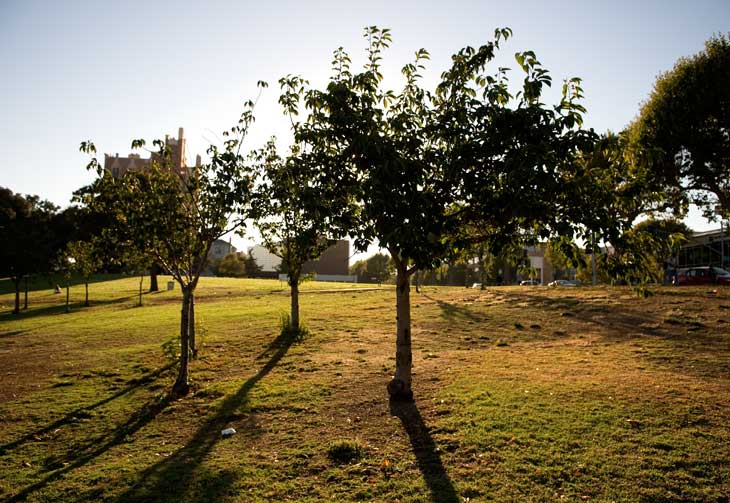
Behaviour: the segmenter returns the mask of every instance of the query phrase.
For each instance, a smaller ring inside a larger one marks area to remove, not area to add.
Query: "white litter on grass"
[[[221,431],[221,435],[224,437],[226,437],[234,435],[236,432],[237,431],[233,428],[228,428]]]

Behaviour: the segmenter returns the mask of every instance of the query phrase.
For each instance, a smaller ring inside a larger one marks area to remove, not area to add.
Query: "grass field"
[[[391,287],[358,290],[356,285],[305,283],[300,304],[309,335],[301,342],[279,338],[279,318],[290,302],[284,285],[276,281],[202,278],[197,297],[197,317],[203,345],[199,359],[191,364],[192,394],[173,401],[166,394],[174,379],[172,354],[179,321],[179,290],[144,295],[144,307],[136,307],[137,279],[125,278],[91,284],[91,308],[82,308],[83,286],[71,287],[72,313],[64,314],[63,297],[39,286],[30,295],[30,310],[11,316],[12,294],[0,294],[0,501],[308,501],[459,502],[470,501],[730,502],[730,288],[660,288],[646,300],[623,288],[582,288],[504,287],[482,290],[426,287],[422,294],[412,293],[415,404],[389,404],[385,389],[394,363],[394,292]],[[237,434],[222,439],[221,429],[235,427]]]

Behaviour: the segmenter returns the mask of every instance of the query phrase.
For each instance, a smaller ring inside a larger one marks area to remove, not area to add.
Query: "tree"
[[[13,314],[20,314],[20,294],[21,282],[30,274],[49,271],[52,266],[56,245],[56,234],[52,232],[52,222],[57,210],[56,206],[35,196],[24,196],[14,193],[9,189],[0,186],[0,229],[4,239],[0,247],[0,276],[10,277],[15,287],[15,298]]]
[[[239,253],[230,253],[221,259],[215,266],[215,271],[217,276],[232,277],[244,277],[247,273],[245,264],[245,260]]]
[[[173,386],[173,393],[184,396],[189,390],[189,353],[195,353],[194,300],[195,291],[212,243],[223,235],[243,226],[248,213],[252,181],[249,169],[240,153],[241,144],[253,119],[254,102],[248,101],[237,125],[223,134],[226,139],[222,148],[212,145],[208,149],[210,161],[188,174],[178,174],[167,166],[169,155],[163,142],[155,139],[154,145],[160,150],[150,168],[142,172],[130,172],[120,179],[114,179],[93,157],[88,167],[97,171],[98,177],[85,199],[89,205],[101,205],[100,210],[113,216],[114,228],[110,231],[117,232],[122,228],[127,230],[120,233],[132,248],[159,264],[173,276],[182,289],[180,336],[181,352],[177,379]],[[97,151],[92,142],[83,142],[80,149],[92,155]],[[143,140],[135,140],[132,144],[133,148],[144,146]]]
[[[592,142],[592,135],[575,128],[580,124],[582,108],[578,103],[581,93],[578,79],[566,82],[560,104],[548,109],[539,100],[543,86],[550,85],[550,78],[530,51],[515,56],[525,75],[521,91],[515,95],[509,94],[506,68],[489,75],[485,70],[502,41],[512,34],[509,29],[497,30],[493,41],[477,49],[467,47],[456,53],[435,92],[427,92],[419,86],[420,73],[429,54],[423,49],[416,52],[415,62],[403,66],[405,86],[399,95],[381,88],[380,59],[391,41],[390,31],[371,27],[364,33],[369,42],[368,61],[362,73],[351,74],[348,55],[340,48],[335,52],[334,75],[326,89],[306,93],[311,120],[297,135],[309,141],[323,160],[320,165],[337,167],[330,175],[341,177],[341,187],[351,193],[359,211],[353,228],[359,250],[375,240],[389,252],[396,268],[396,370],[387,390],[392,398],[412,399],[411,378],[412,359],[409,279],[417,270],[435,268],[446,258],[475,242],[484,241],[496,253],[528,232],[538,236],[572,232],[574,217],[579,216],[568,194],[573,188],[572,179],[581,168],[574,161],[579,146]],[[477,234],[464,229],[478,229]]]
[[[381,253],[377,253],[366,259],[355,262],[350,268],[350,275],[357,275],[357,281],[366,283],[371,282],[383,283],[389,280],[392,272],[390,258],[387,254]]]
[[[658,250],[670,249],[678,244],[681,237],[668,232],[660,233],[647,233],[633,227],[640,218],[652,220],[658,216],[664,221],[674,221],[687,211],[687,203],[685,195],[674,187],[666,186],[655,177],[652,165],[648,163],[645,153],[630,140],[631,132],[625,132],[619,135],[605,134],[589,149],[583,151],[578,158],[583,170],[575,185],[575,190],[572,197],[585,209],[583,220],[585,226],[581,237],[589,244],[586,252],[597,257],[596,264],[605,280],[616,281],[638,286],[645,292],[644,284],[658,281],[660,274],[655,258]],[[572,265],[582,270],[584,265],[581,257],[571,240],[562,239],[556,243]],[[585,273],[581,270],[581,277],[585,279]],[[602,240],[604,251],[599,248]]]
[[[256,203],[256,224],[265,247],[275,255],[281,258],[281,269],[286,272],[291,294],[290,328],[296,332],[300,330],[299,300],[299,286],[303,279],[303,267],[306,262],[317,259],[343,232],[343,222],[349,205],[335,178],[322,168],[321,162],[323,158],[313,154],[308,137],[298,134],[302,126],[298,120],[299,109],[307,82],[297,76],[288,76],[279,81],[282,91],[279,101],[289,119],[297,142],[292,145],[286,159],[279,156],[273,139],[256,153],[258,180]]]
[[[696,55],[678,60],[673,69],[659,76],[650,97],[642,107],[639,116],[630,127],[631,140],[650,164],[656,181],[667,187],[681,187],[691,198],[693,202],[701,206],[708,217],[714,220],[716,208],[726,218],[730,218],[730,85],[730,40],[724,34],[710,38],[705,44],[705,49]]]
[[[241,255],[247,277],[256,277],[260,274],[262,269],[256,261],[252,255],[250,250],[248,253]]]
[[[132,274],[139,276],[138,293],[138,298],[137,307],[143,307],[143,284],[146,273],[156,264],[150,254],[136,247],[133,241],[125,241],[116,251],[116,256],[114,260],[118,263],[123,266],[126,271]],[[152,278],[152,273],[149,277]]]
[[[668,263],[670,258],[675,255],[693,233],[683,222],[673,219],[657,219],[651,218],[635,224],[623,237],[624,245],[620,251],[608,257],[609,265],[616,266],[611,262],[627,262],[633,265],[633,269],[638,273],[626,279],[631,283],[638,283],[661,282],[664,278]]]
[[[84,306],[89,307],[89,292],[88,285],[90,276],[97,271],[102,264],[99,248],[94,241],[71,241],[66,245],[65,252],[65,256],[75,259],[71,265],[70,270],[78,273],[84,281],[85,289],[85,297]]]
[[[316,167],[308,164],[295,147],[286,160],[278,156],[274,142],[270,141],[258,155],[261,180],[257,199],[259,208],[256,223],[261,235],[264,246],[275,255],[281,258],[281,270],[286,272],[291,294],[290,328],[295,331],[300,331],[299,300],[299,286],[304,278],[302,269],[306,262],[317,259],[332,242],[326,237],[331,231],[326,211],[325,197],[327,192],[321,189],[316,179],[317,174]]]

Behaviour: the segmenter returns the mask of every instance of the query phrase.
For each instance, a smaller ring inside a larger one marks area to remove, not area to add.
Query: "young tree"
[[[246,274],[245,260],[239,253],[230,253],[222,258],[215,266],[215,272],[217,276],[232,277],[244,277]]]
[[[391,272],[390,265],[390,259],[388,255],[381,253],[377,253],[366,259],[358,261],[350,267],[350,274],[357,276],[357,282],[374,282],[381,283],[386,281],[390,278]]]
[[[93,241],[72,241],[67,244],[65,250],[65,256],[75,259],[71,265],[70,270],[78,273],[84,281],[85,289],[85,297],[84,306],[89,307],[89,290],[88,285],[90,276],[98,270],[103,264],[97,244]]]
[[[273,139],[255,154],[259,180],[257,190],[256,205],[257,209],[256,224],[266,248],[282,259],[281,268],[286,271],[291,294],[290,327],[295,331],[300,331],[299,296],[299,286],[303,279],[302,269],[305,263],[318,258],[343,232],[343,222],[350,203],[338,186],[336,177],[330,177],[321,164],[322,158],[312,154],[312,147],[307,138],[298,134],[303,125],[297,120],[306,82],[296,76],[289,76],[280,80],[282,92],[279,101],[289,119],[296,139],[300,141],[291,146],[288,156],[284,158],[279,156]]]
[[[244,264],[246,275],[248,277],[258,277],[262,270],[262,267],[257,263],[250,251],[247,253],[242,255],[242,259]]]
[[[132,241],[125,241],[116,251],[116,256],[114,260],[128,272],[139,276],[138,291],[138,298],[137,307],[143,307],[143,289],[144,279],[148,272],[154,266],[154,259],[147,253],[135,247]],[[153,276],[150,273],[150,278]]]
[[[250,172],[240,151],[241,144],[253,119],[253,102],[248,101],[237,125],[226,132],[223,148],[211,145],[208,150],[210,161],[188,174],[178,174],[166,166],[167,155],[164,142],[157,140],[153,143],[160,150],[150,169],[140,172],[128,173],[120,179],[115,179],[103,169],[94,157],[88,167],[96,170],[99,176],[90,192],[98,197],[86,197],[87,204],[102,204],[101,211],[114,215],[115,229],[124,228],[127,233],[122,234],[132,248],[159,264],[178,282],[182,291],[180,334],[181,351],[178,375],[172,391],[181,396],[189,391],[189,356],[196,351],[194,327],[194,294],[212,243],[226,233],[243,226],[248,213],[252,181]],[[96,151],[92,142],[83,142],[80,149],[93,155]],[[143,140],[134,140],[132,148],[144,146]]]
[[[572,232],[568,211],[574,207],[569,197],[572,177],[579,168],[573,161],[579,145],[592,141],[592,136],[577,129],[581,116],[579,80],[567,81],[560,104],[550,109],[539,101],[543,86],[550,85],[550,78],[531,52],[519,53],[516,57],[525,74],[521,91],[513,96],[508,91],[506,68],[487,75],[486,67],[511,30],[497,30],[495,40],[479,48],[466,47],[452,57],[452,67],[442,74],[442,81],[432,94],[419,87],[420,72],[429,53],[422,49],[417,51],[415,61],[404,66],[405,86],[399,95],[381,88],[380,60],[391,39],[389,31],[370,26],[365,35],[369,43],[367,63],[363,72],[353,75],[349,69],[349,59],[342,49],[335,52],[335,74],[325,91],[309,91],[307,99],[312,119],[298,135],[310,141],[322,159],[331,159],[321,165],[337,167],[332,174],[342,178],[342,187],[350,191],[359,209],[355,227],[358,249],[376,240],[389,251],[396,268],[396,370],[388,389],[392,398],[411,398],[411,352],[410,278],[418,269],[429,269],[440,264],[443,259],[476,241],[484,241],[497,252],[527,232],[540,236]],[[480,229],[476,234],[465,229]]]
[[[730,85],[730,40],[727,35],[717,35],[708,40],[703,51],[691,57],[680,59],[671,70],[659,76],[649,99],[642,107],[638,118],[630,127],[631,141],[649,161],[655,181],[669,187],[680,187],[689,194],[694,202],[704,208],[705,215],[714,220],[716,206],[725,218],[730,218]]]

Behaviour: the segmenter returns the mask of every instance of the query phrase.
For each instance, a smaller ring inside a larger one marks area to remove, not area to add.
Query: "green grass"
[[[144,295],[144,307],[136,307],[138,278],[99,279],[90,286],[91,307],[83,309],[83,284],[71,287],[72,313],[63,313],[64,297],[40,286],[30,294],[30,310],[11,316],[12,294],[0,295],[0,423],[0,501],[175,501],[558,501],[723,502],[730,493],[730,335],[730,290],[723,288],[657,289],[656,295],[640,300],[629,289],[611,288],[554,289],[505,287],[480,290],[426,287],[423,294],[412,293],[415,403],[388,403],[385,388],[394,367],[394,293],[391,288],[357,290],[357,285],[304,283],[300,311],[308,332],[302,339],[281,333],[280,320],[290,305],[286,285],[274,280],[202,279],[197,295],[197,316],[203,347],[191,367],[192,394],[172,401],[167,394],[176,374],[170,358],[179,324],[180,290]],[[220,431],[232,426],[238,433],[223,439]]]

